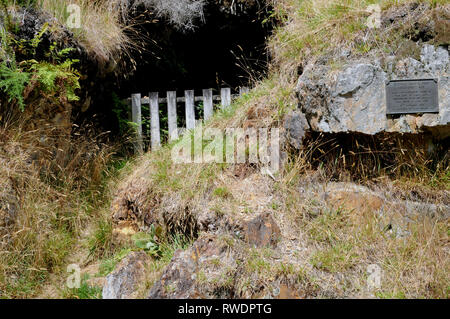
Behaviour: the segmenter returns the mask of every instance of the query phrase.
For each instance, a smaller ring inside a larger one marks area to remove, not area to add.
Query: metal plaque
[[[392,80],[386,84],[387,114],[399,114],[422,113],[439,113],[438,88],[438,81],[435,79],[419,79],[417,80]]]

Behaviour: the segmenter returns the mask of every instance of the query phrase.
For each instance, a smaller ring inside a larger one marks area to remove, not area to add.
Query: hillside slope
[[[57,0],[42,0],[44,12],[15,9],[11,1],[1,0],[3,14],[11,9],[15,17],[28,16],[1,37],[0,109],[0,298],[449,298],[450,279],[450,223],[450,56],[450,6],[446,0],[399,1],[387,0],[286,0],[266,1],[272,11],[264,22],[276,25],[267,45],[271,61],[263,80],[254,80],[253,88],[225,109],[219,109],[209,121],[159,149],[140,155],[127,156],[131,143],[126,139],[115,140],[90,125],[75,125],[71,122],[73,111],[88,110],[99,91],[110,93],[105,78],[136,67],[132,54],[145,40],[129,37],[132,24],[125,16],[143,8],[132,6],[130,1],[102,0],[93,8],[91,2],[75,1],[83,6],[83,19],[90,22],[74,33],[68,31]],[[388,80],[432,77],[438,81],[439,112],[386,115],[385,86]],[[185,16],[166,12],[169,1],[141,0],[156,9],[147,16],[153,23],[161,17],[183,29],[202,17],[199,1],[193,1],[195,12]],[[263,1],[212,1],[229,14],[237,7],[262,6]],[[198,157],[180,158],[179,148],[216,156],[217,162]],[[221,145],[214,134],[226,134],[228,129],[238,129],[221,141],[237,143],[238,148]],[[73,269],[81,269],[80,287],[68,287]],[[11,69],[20,83],[18,91],[6,90]],[[23,25],[30,27],[26,35],[21,34]],[[252,134],[240,135],[240,128]],[[190,140],[203,135],[205,140]]]
[[[448,246],[450,202],[448,128],[449,103],[447,81],[450,69],[448,50],[448,4],[424,1],[419,3],[383,1],[379,28],[368,28],[367,1],[276,1],[273,16],[285,23],[275,31],[269,44],[273,57],[270,75],[249,93],[234,103],[231,109],[218,114],[206,125],[212,129],[282,127],[282,169],[275,174],[258,164],[174,164],[172,150],[173,144],[142,156],[118,185],[111,207],[114,238],[126,241],[130,233],[148,243],[152,260],[136,276],[146,278],[144,287],[132,279],[125,290],[117,286],[129,267],[133,268],[134,253],[124,259],[109,276],[102,292],[109,297],[129,297],[129,291],[139,292],[137,296],[152,298],[278,298],[343,298],[354,297],[403,298],[448,298],[449,270]],[[411,126],[424,121],[427,116],[393,118],[389,125],[370,120],[374,111],[385,107],[376,97],[377,92],[371,69],[376,67],[389,78],[432,77],[441,78],[441,113],[427,124]],[[172,243],[179,244],[181,236],[186,237],[190,244],[172,254],[157,248]],[[374,272],[381,275],[379,286],[370,281]],[[342,102],[334,97],[339,93],[343,96]],[[359,65],[372,66],[355,70]]]

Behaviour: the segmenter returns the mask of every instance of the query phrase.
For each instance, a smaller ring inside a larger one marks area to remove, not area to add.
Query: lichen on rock
[[[448,49],[425,44],[421,50],[420,61],[410,57],[405,58],[398,61],[394,56],[387,58],[386,69],[381,60],[354,59],[349,61],[338,71],[334,71],[330,66],[312,63],[306,66],[298,81],[297,88],[300,109],[304,112],[313,131],[329,133],[350,132],[355,132],[373,135],[381,132],[420,133],[426,130],[432,130],[440,139],[450,136],[450,94],[449,77],[450,63]],[[402,79],[418,79],[420,78],[437,78],[439,85],[439,98],[440,110],[439,114],[425,114],[403,115],[396,117],[386,116],[386,101],[385,86],[387,81]]]
[[[122,260],[113,272],[106,277],[105,283],[102,294],[103,299],[131,299],[136,298],[136,294],[140,285],[142,284],[150,258],[146,253],[142,251],[132,252]]]

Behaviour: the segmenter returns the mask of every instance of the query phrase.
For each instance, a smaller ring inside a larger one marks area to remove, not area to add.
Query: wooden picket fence
[[[149,105],[150,127],[150,146],[152,151],[161,148],[161,136],[159,110],[160,112],[160,104],[167,104],[169,142],[179,139],[180,130],[177,126],[177,103],[185,103],[186,130],[194,129],[196,125],[195,112],[195,102],[203,101],[204,113],[204,120],[206,121],[213,116],[215,102],[220,102],[222,109],[229,107],[234,99],[250,91],[247,87],[240,87],[238,95],[231,95],[231,88],[222,88],[219,95],[213,95],[213,89],[206,89],[202,90],[204,96],[195,96],[194,90],[186,90],[184,97],[177,97],[177,91],[168,91],[166,97],[160,98],[158,92],[151,92],[148,97],[142,97],[140,93],[132,94],[131,99],[131,119],[136,127],[136,138],[134,144],[135,152],[141,153],[145,150],[142,125],[142,105]]]

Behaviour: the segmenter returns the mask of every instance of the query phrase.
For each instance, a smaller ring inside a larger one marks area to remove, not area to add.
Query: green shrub
[[[75,90],[80,88],[79,79],[79,74],[72,66],[77,60],[67,60],[60,64],[53,64],[46,62],[37,62],[33,61],[30,70],[34,71],[34,76],[39,83],[42,90],[47,93],[61,94],[64,97],[69,101],[78,101],[79,99],[75,92]],[[57,92],[62,88],[63,92]]]
[[[224,187],[219,187],[214,190],[213,194],[218,197],[225,198],[231,197],[231,193],[228,188]]]
[[[0,35],[1,39],[0,53],[3,60],[0,64],[0,89],[8,96],[8,102],[16,102],[20,110],[24,112],[25,104],[25,100],[24,93],[29,85],[30,91],[35,90],[45,92],[47,96],[59,100],[76,101],[79,99],[75,92],[80,86],[79,81],[80,75],[73,65],[79,61],[75,59],[69,59],[68,55],[73,49],[67,48],[58,51],[56,43],[52,43],[45,54],[48,61],[37,61],[33,59],[22,61],[16,64],[15,51],[34,56],[37,48],[41,42],[43,34],[48,31],[48,24],[44,24],[40,32],[38,32],[32,40],[15,40],[6,30],[2,30]]]
[[[89,278],[89,275],[85,274],[84,274],[82,278],[80,288],[67,289],[63,292],[63,296],[68,299],[101,299],[102,297],[102,287],[92,285],[87,281],[91,278]]]
[[[6,93],[8,97],[8,102],[17,101],[19,108],[23,111],[25,106],[24,101],[23,93],[27,85],[30,80],[30,74],[27,72],[18,68],[14,60],[8,65],[7,61],[3,61],[0,65],[0,89]]]

